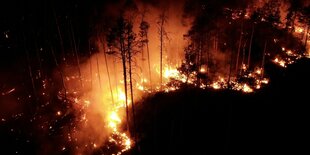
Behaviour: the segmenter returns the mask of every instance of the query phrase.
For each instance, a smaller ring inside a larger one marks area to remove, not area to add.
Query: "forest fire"
[[[276,58],[275,57],[274,62],[282,67],[286,68],[286,62],[285,61],[278,58]]]
[[[5,103],[0,105],[1,123],[8,124],[8,133],[27,134],[13,139],[26,139],[27,144],[37,145],[32,153],[19,153],[17,148],[12,153],[21,154],[49,154],[133,154],[140,151],[140,144],[148,141],[137,127],[140,121],[137,113],[145,97],[161,94],[168,95],[192,89],[208,94],[222,92],[251,96],[264,92],[272,79],[270,68],[283,70],[301,59],[310,58],[310,26],[309,3],[301,2],[292,5],[290,1],[278,0],[246,1],[238,2],[233,1],[199,0],[195,1],[183,0],[177,2],[172,0],[155,2],[151,0],[125,0],[114,2],[107,1],[95,2],[55,2],[37,3],[29,5],[31,9],[18,9],[17,14],[9,18],[4,18],[1,25],[0,50],[10,56],[3,55],[0,89],[0,101]],[[9,125],[21,124],[20,119],[29,128],[23,130],[18,127],[14,128]],[[46,11],[36,9],[45,7]]]

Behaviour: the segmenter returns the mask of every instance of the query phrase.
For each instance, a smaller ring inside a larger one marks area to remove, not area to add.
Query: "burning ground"
[[[178,1],[128,0],[95,2],[79,1],[43,1],[21,2],[13,1],[3,3],[1,10],[0,45],[1,54],[0,99],[0,125],[1,145],[0,154],[204,154],[212,152],[241,152],[249,150],[253,152],[263,152],[269,149],[278,152],[301,151],[305,148],[301,140],[305,118],[307,91],[309,84],[308,70],[309,66],[309,30],[310,18],[308,1],[273,0],[255,1],[194,1],[186,0]]]

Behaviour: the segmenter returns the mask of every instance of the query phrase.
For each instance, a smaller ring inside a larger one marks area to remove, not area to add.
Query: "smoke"
[[[124,92],[123,83],[123,69],[121,65],[121,59],[116,55],[104,54],[108,50],[106,40],[107,31],[115,25],[117,19],[121,16],[132,21],[137,40],[139,39],[140,24],[142,20],[149,23],[148,37],[150,60],[152,76],[151,82],[148,73],[146,48],[142,48],[138,46],[133,47],[135,51],[139,51],[134,56],[133,74],[134,84],[134,100],[139,100],[144,93],[138,91],[137,87],[157,87],[160,80],[159,74],[160,58],[160,52],[159,25],[160,15],[165,13],[167,20],[163,27],[167,33],[163,43],[164,47],[164,56],[163,67],[173,66],[173,68],[180,67],[185,58],[184,49],[189,43],[184,37],[185,34],[189,34],[191,30],[197,30],[201,26],[198,36],[205,36],[206,39],[202,41],[204,49],[203,57],[209,61],[208,64],[212,78],[223,76],[227,77],[231,70],[232,63],[235,63],[233,52],[237,51],[239,36],[241,33],[241,22],[232,20],[231,17],[226,15],[224,10],[234,9],[239,10],[245,10],[249,17],[257,9],[263,7],[270,0],[248,1],[241,1],[245,3],[233,1],[193,1],[186,0],[178,1],[170,0],[166,1],[146,0],[137,0],[131,1],[122,0],[115,2],[108,2],[104,6],[100,17],[106,17],[96,23],[93,35],[91,37],[90,57],[84,56],[80,59],[87,59],[80,64],[81,78],[77,73],[76,66],[72,68],[65,67],[66,83],[66,89],[71,93],[76,95],[70,99],[76,102],[74,108],[83,110],[82,122],[79,122],[74,133],[70,133],[71,139],[77,139],[75,142],[78,147],[77,153],[88,154],[93,151],[94,146],[102,146],[112,132],[112,130],[107,126],[109,113],[115,108],[115,105],[122,106],[124,101],[122,97]],[[286,16],[291,5],[286,1],[281,1],[280,14],[281,22],[285,24]],[[249,40],[252,28],[251,21],[246,21],[244,25],[244,36],[242,44],[247,50],[249,45],[244,43],[246,38]],[[126,119],[124,108],[118,112],[124,124]],[[147,78],[146,83],[140,82]],[[262,50],[258,48],[254,51]]]
[[[72,94],[71,100],[76,102],[74,108],[79,109],[83,109],[83,114],[81,120],[84,120],[79,122],[75,132],[70,133],[71,139],[76,139],[75,144],[78,146],[77,153],[89,154],[94,150],[93,145],[102,146],[107,141],[109,136],[113,131],[108,125],[109,113],[115,109],[115,107],[124,106],[124,101],[123,70],[119,56],[106,54],[106,59],[104,53],[108,50],[105,40],[107,32],[101,27],[112,27],[118,17],[123,16],[132,20],[133,24],[133,30],[136,34],[137,40],[139,39],[139,29],[142,18],[142,13],[144,12],[143,20],[149,23],[150,27],[148,33],[150,58],[152,77],[152,83],[155,87],[159,82],[159,65],[160,61],[159,48],[159,32],[158,23],[160,15],[165,11],[167,21],[164,26],[167,36],[164,41],[164,57],[163,66],[180,65],[184,57],[183,50],[185,43],[183,36],[190,28],[191,22],[191,18],[185,18],[183,13],[185,1],[180,1],[176,4],[175,1],[138,1],[129,1],[109,2],[105,5],[102,17],[108,17],[97,23],[94,34],[91,38],[91,46],[90,50],[92,54],[90,58],[83,56],[80,58],[82,63],[80,65],[81,76],[82,80],[79,80],[77,66],[71,68],[65,67],[66,83],[66,88],[68,92]],[[139,91],[136,87],[141,87],[150,86],[147,65],[146,48],[134,47],[134,50],[139,51],[134,57],[133,67],[134,91],[134,101],[139,100],[143,93]],[[122,108],[117,112],[124,124],[126,123],[125,108]],[[147,84],[140,81],[144,79],[147,79]],[[81,60],[88,59],[85,61]]]

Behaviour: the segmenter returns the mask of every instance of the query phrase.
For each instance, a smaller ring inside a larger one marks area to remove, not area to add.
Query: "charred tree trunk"
[[[231,88],[230,82],[231,80],[233,65],[233,55],[234,51],[233,53],[234,47],[234,41],[232,37],[231,44],[231,51],[230,60],[230,64],[229,75],[227,84],[229,89]]]
[[[133,39],[129,36],[131,36],[130,32],[131,32],[130,28],[128,31],[127,29],[127,45],[128,59],[129,78],[130,90],[130,94],[132,110],[133,124],[133,128],[132,133],[133,131],[133,135],[135,138],[135,142],[136,140],[136,135],[135,130],[136,130],[135,113],[134,99],[133,90],[133,86],[132,69],[132,41],[134,41],[130,39]]]
[[[54,8],[53,9],[53,10],[55,21],[57,28],[57,30],[59,38],[60,45],[61,47],[62,59],[66,64],[66,57],[64,48],[63,39],[61,33],[60,27],[58,21]]]
[[[247,67],[250,68],[250,62],[252,49],[252,45],[254,33],[254,26],[253,24],[252,31],[249,45],[249,50],[247,63]]]
[[[106,52],[105,44],[104,41],[103,41],[100,39],[102,45],[104,57],[105,63],[106,68],[108,77],[109,87],[112,100],[112,104],[114,105],[115,104],[113,94],[111,81],[109,68],[108,63]]]
[[[64,79],[64,76],[61,69],[60,69],[56,56],[52,47],[51,48],[51,52],[53,56],[56,67],[61,77],[61,80],[64,91],[64,98],[66,102],[67,100],[67,95],[66,97],[67,93]]]
[[[164,13],[162,18],[161,16],[162,20],[161,18],[160,31],[160,90],[162,90],[163,79],[162,78],[163,61],[163,42],[164,32],[163,28],[164,24]]]
[[[127,124],[127,128],[129,131],[129,133],[131,133],[130,130],[131,132],[130,128],[129,115],[128,98],[127,80],[127,75],[126,58],[127,54],[126,53],[124,45],[125,43],[124,44],[124,39],[121,33],[120,40],[120,47],[121,45],[120,49],[122,62],[123,72],[124,86],[125,100],[126,114]]]
[[[90,76],[91,84],[91,88],[92,90],[93,82],[93,77],[92,64],[91,56],[92,54],[90,45],[90,41],[89,39],[88,44],[89,48],[88,46],[89,50],[89,56],[90,70]]]
[[[236,74],[238,74],[239,66],[239,59],[241,50],[243,35],[243,24],[242,22],[241,29],[241,30],[239,42],[237,54],[236,63],[235,70]]]
[[[309,30],[309,26],[307,26],[306,34],[305,43],[304,44],[306,52],[307,52],[307,48],[308,36]]]
[[[151,68],[150,57],[149,46],[148,35],[146,32],[146,36],[147,42],[146,41],[147,52],[148,66],[149,76],[150,84],[151,90],[152,88],[152,83]]]
[[[261,80],[264,76],[265,62],[266,53],[267,47],[267,41],[266,39],[263,53],[263,55],[261,67],[262,72],[261,73]]]
[[[248,39],[246,39],[244,44],[243,47],[242,61],[242,68],[244,64],[245,65],[244,63],[245,59],[245,54],[246,48],[245,50]],[[241,75],[243,71],[243,69],[241,69],[239,73],[239,75]]]
[[[207,75],[211,74],[210,73],[210,46],[209,39],[207,42]],[[209,34],[207,34],[207,39],[209,38]]]
[[[82,88],[83,86],[83,84],[81,75],[81,71],[79,57],[77,49],[76,40],[75,42],[75,37],[72,25],[71,21],[70,23],[71,29],[71,33],[73,41],[74,49],[75,54],[78,67],[79,78],[81,86]]]
[[[102,93],[103,90],[102,89],[101,78],[100,73],[99,62],[98,58],[98,54],[97,52],[96,57],[97,71],[99,85],[100,89],[100,93]]]

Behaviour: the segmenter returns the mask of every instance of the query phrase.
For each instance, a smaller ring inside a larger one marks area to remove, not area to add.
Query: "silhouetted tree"
[[[121,16],[117,21],[115,27],[111,28],[108,35],[107,36],[108,45],[110,48],[114,48],[118,50],[119,51],[111,52],[116,56],[120,55],[121,61],[122,59],[123,74],[124,86],[126,110],[127,122],[128,128],[130,127],[130,123],[129,122],[130,118],[129,114],[128,93],[128,77],[129,79],[129,87],[132,110],[132,114],[133,126],[135,129],[135,114],[133,88],[132,67],[133,69],[132,63],[134,55],[138,52],[134,50],[134,46],[136,46],[136,35],[133,31],[133,26],[132,19],[125,19]],[[109,50],[112,51],[114,50]]]
[[[144,20],[144,13],[143,15],[142,20],[140,24],[140,33],[139,31],[140,39],[140,43],[142,55],[142,61],[144,61],[144,46],[146,46],[147,53],[148,67],[148,71],[150,83],[151,88],[152,87],[152,83],[151,70],[150,58],[149,49],[149,45],[148,32],[150,27],[149,23]]]
[[[165,24],[167,23],[167,19],[166,10],[162,10],[164,11],[160,14],[159,19],[157,23],[158,27],[158,31],[160,42],[160,89],[162,90],[163,79],[162,79],[163,63],[163,56],[164,46],[165,38],[167,38],[167,32],[165,30]]]

